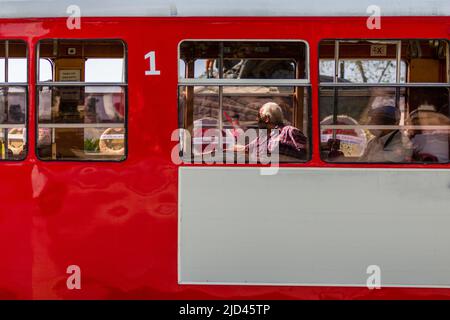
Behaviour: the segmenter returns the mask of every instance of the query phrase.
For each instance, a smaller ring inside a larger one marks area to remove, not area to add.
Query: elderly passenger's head
[[[283,112],[280,106],[276,103],[272,102],[268,102],[262,106],[259,110],[258,119],[258,124],[260,128],[265,128],[270,129],[274,128],[278,126],[284,126],[284,119]]]

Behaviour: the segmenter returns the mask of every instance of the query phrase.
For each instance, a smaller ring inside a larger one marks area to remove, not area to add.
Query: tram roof
[[[50,17],[68,17],[67,8],[71,5],[78,5],[81,10],[81,15],[87,17],[173,17],[222,16],[226,17],[235,16],[271,16],[278,17],[341,16],[368,16],[367,8],[372,5],[380,6],[382,16],[450,16],[450,0],[323,0],[185,0],[60,0],[0,0],[0,18],[27,18]]]

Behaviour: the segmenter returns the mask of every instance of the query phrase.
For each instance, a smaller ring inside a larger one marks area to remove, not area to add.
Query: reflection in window
[[[195,155],[199,155],[212,148],[216,149],[219,145],[219,135],[221,139],[221,146],[229,158],[235,156],[233,146],[250,144],[254,140],[265,133],[259,122],[260,109],[265,105],[273,103],[280,107],[281,113],[281,120],[273,130],[280,130],[280,137],[291,132],[298,133],[300,140],[289,141],[291,137],[287,137],[287,144],[293,143],[284,149],[280,144],[279,157],[280,162],[302,162],[307,160],[307,141],[303,141],[303,132],[308,132],[307,109],[308,111],[309,92],[308,88],[304,87],[295,88],[291,87],[248,87],[244,86],[232,87],[224,87],[220,98],[218,86],[205,87],[201,86],[194,87],[180,87],[180,102],[181,124],[192,133],[192,150]],[[304,114],[298,114],[300,107],[295,103],[298,95],[304,96],[300,104]],[[192,119],[187,119],[189,102],[191,98],[191,109]],[[289,152],[289,148],[295,148],[294,142],[299,142],[298,151]],[[294,122],[299,124],[294,127]],[[207,132],[217,133],[212,135]]]
[[[324,160],[330,162],[399,163],[448,163],[449,159],[450,125],[448,63],[448,42],[439,40],[404,40],[400,41],[323,41],[320,46],[321,70],[320,105],[321,143],[321,155]],[[361,65],[365,68],[363,73],[359,68],[346,70],[349,60],[356,66],[356,62],[371,61]],[[386,67],[389,61],[403,61],[401,70],[396,66],[392,70]],[[380,63],[380,55],[384,57],[384,68]],[[334,61],[340,61],[340,66],[336,70]],[[422,82],[433,83],[423,86]],[[335,57],[336,48],[340,49]],[[389,84],[384,87],[379,84]],[[333,61],[331,66],[328,61]]]
[[[0,41],[0,81],[2,84],[0,86],[0,160],[22,160],[26,157],[27,151],[26,121],[27,107],[27,85],[23,85],[27,80],[27,52],[26,43],[19,41],[8,40],[4,41]]]
[[[42,86],[39,92],[39,122],[42,123],[104,123],[115,123],[124,121],[125,105],[125,91],[123,87],[117,86],[106,87],[90,86],[83,87],[77,86],[66,86],[62,87]]]
[[[368,60],[360,59],[356,60],[344,59],[339,60],[338,81],[341,82],[364,83],[396,83],[396,61],[392,59],[383,59],[385,60],[375,59]],[[335,60],[321,59],[319,69],[320,67],[321,82],[333,82],[333,79],[335,71]],[[406,81],[406,64],[403,59],[401,62],[401,67],[400,82],[403,83]]]
[[[297,42],[239,42],[231,41],[227,42],[211,41],[185,41],[180,46],[180,78],[187,78],[244,79],[307,79],[306,56],[306,44]]]
[[[320,92],[321,144],[322,155],[327,157],[329,161],[341,161],[345,162],[360,161],[367,153],[368,143],[380,133],[374,126],[380,125],[393,126],[382,133],[389,134],[400,122],[406,94],[404,88],[400,92],[400,97],[399,108],[396,107],[396,88],[388,87],[345,87],[343,88],[321,88]],[[368,162],[385,162],[383,161],[370,161],[374,159],[367,159]],[[391,143],[388,142],[386,147]]]
[[[88,41],[70,40],[49,41],[45,40],[39,44],[41,61],[52,61],[39,70],[39,80],[48,79],[50,65],[55,78],[51,81],[43,82],[38,85],[38,135],[37,152],[39,157],[44,160],[124,160],[126,153],[126,132],[125,128],[126,106],[126,87],[124,66],[125,58],[125,50],[122,42],[110,40]],[[78,84],[70,85],[70,81]]]

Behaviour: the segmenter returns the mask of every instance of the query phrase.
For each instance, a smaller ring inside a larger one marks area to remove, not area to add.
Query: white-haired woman
[[[256,139],[246,145],[236,145],[234,150],[249,153],[250,159],[262,162],[264,158],[277,152],[279,156],[279,161],[294,161],[305,160],[307,151],[307,139],[300,130],[290,125],[286,125],[281,107],[277,103],[271,102],[267,102],[259,109],[258,116],[258,127],[261,129]]]

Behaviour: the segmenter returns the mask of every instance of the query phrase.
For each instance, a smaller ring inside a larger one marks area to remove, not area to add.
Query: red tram
[[[303,1],[228,1],[224,3],[185,1],[92,1],[6,1],[0,11],[0,299],[269,299],[450,298],[450,137],[450,41],[450,8],[447,1],[405,1],[402,6],[383,0],[374,8],[369,1],[324,1],[320,6]],[[213,164],[191,158],[190,147],[202,154],[211,140],[221,151],[238,130],[256,129],[258,112],[265,103],[278,104],[285,122],[301,131],[307,139],[307,150],[301,158],[280,158],[274,174],[263,173],[268,164],[224,161],[221,153]],[[367,286],[376,267],[382,289],[370,290]],[[72,269],[79,273],[82,288],[69,288]],[[215,129],[221,137],[203,137],[206,129]],[[186,134],[201,133],[188,142]]]

